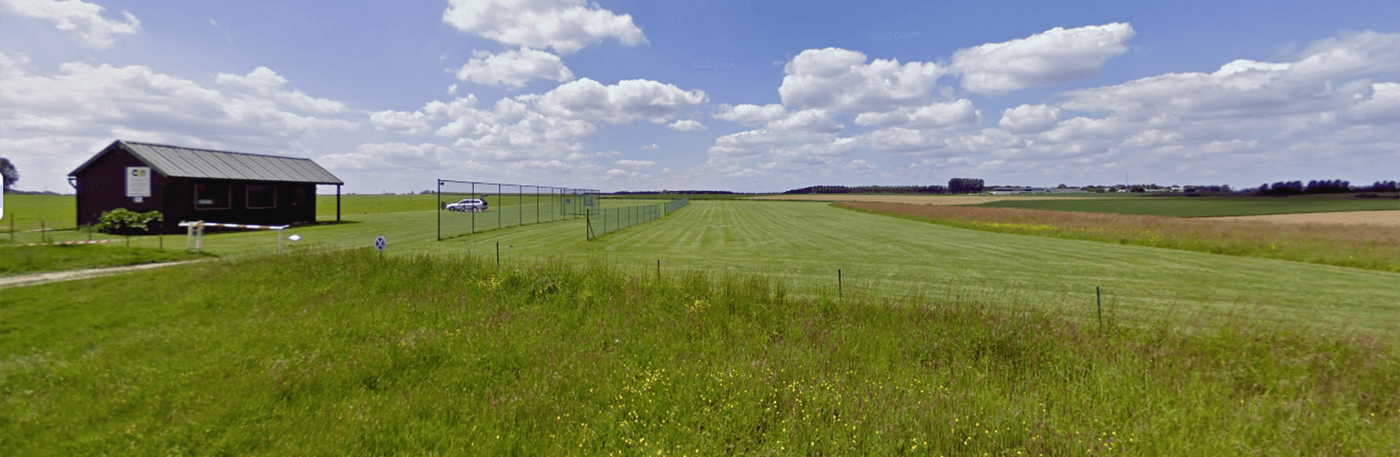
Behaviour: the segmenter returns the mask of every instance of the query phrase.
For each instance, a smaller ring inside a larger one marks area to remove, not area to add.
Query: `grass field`
[[[58,246],[30,246],[8,247],[0,253],[0,276],[27,273],[95,268],[207,258],[209,255],[178,250],[164,250],[152,248],[138,247],[86,245],[62,245]]]
[[[1400,273],[1400,225],[1379,226],[1326,224],[1280,224],[1264,221],[1219,220],[1212,218],[1192,218],[1001,208],[841,202],[835,206],[856,210],[907,218],[956,227],[1002,233],[1097,241],[1219,254],[1289,260]]]
[[[836,208],[820,202],[698,201],[666,217],[586,242],[582,219],[514,227],[438,242],[433,210],[346,214],[346,222],[294,228],[304,238],[278,257],[274,232],[212,233],[204,242],[220,261],[69,283],[9,288],[0,293],[0,443],[17,455],[166,454],[660,454],[1392,455],[1400,450],[1400,338],[1400,274],[1315,264],[963,229]],[[368,246],[380,233],[391,241],[382,261]],[[1098,324],[1093,286],[1104,287],[1104,326]],[[141,236],[132,245],[152,248],[158,239]]]
[[[0,440],[11,455],[189,454],[248,455],[510,454],[683,455],[751,454],[862,455],[1393,455],[1400,450],[1400,358],[1395,345],[1366,337],[1334,337],[1293,329],[1259,328],[1244,319],[1220,322],[1222,331],[1182,330],[1171,324],[1085,326],[1033,305],[1009,311],[1007,291],[885,301],[857,291],[794,297],[782,280],[724,274],[674,273],[660,280],[592,262],[511,263],[498,270],[492,258],[408,255],[379,259],[365,248],[353,252],[253,257],[91,280],[7,290],[1,298],[0,380]],[[730,226],[751,239],[763,238],[722,204],[694,212],[697,220],[728,211]]]
[[[980,203],[979,207],[1033,209],[1044,210],[1187,217],[1233,216],[1346,211],[1400,210],[1400,199],[1361,199],[1335,195],[1318,195],[1316,196],[1227,198],[1223,197],[1159,197],[1103,198],[1071,200],[1036,199],[1009,200]]]
[[[297,228],[287,232],[304,238],[288,245],[292,252],[370,246],[378,234],[388,238],[390,255],[421,253],[495,255],[497,242],[506,262],[553,258],[580,262],[601,261],[653,275],[659,259],[664,273],[696,270],[716,273],[765,274],[804,294],[837,289],[837,269],[841,270],[845,289],[885,295],[953,296],[997,292],[1014,308],[1024,303],[1069,310],[1085,319],[1093,317],[1093,287],[1102,286],[1110,310],[1124,320],[1153,321],[1165,315],[1186,323],[1202,315],[1236,314],[1252,316],[1260,322],[1366,332],[1400,332],[1400,281],[1391,273],[1269,259],[1247,258],[1098,242],[983,232],[850,211],[815,202],[699,201],[667,217],[587,242],[582,219],[504,229],[436,242],[434,211],[356,215],[345,223]],[[205,250],[222,257],[275,252],[277,236],[274,232],[219,233],[206,236]],[[133,239],[133,246],[155,247],[155,238]],[[167,246],[183,245],[183,237],[166,237]]]

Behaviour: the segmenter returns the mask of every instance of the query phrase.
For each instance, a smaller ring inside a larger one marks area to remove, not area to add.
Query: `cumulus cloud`
[[[448,6],[443,15],[444,22],[464,32],[471,33],[509,45],[540,49],[548,47],[562,54],[570,54],[584,47],[608,38],[613,38],[624,44],[633,46],[647,42],[645,35],[628,14],[617,14],[582,0],[448,0]]]
[[[573,73],[565,66],[560,58],[550,53],[531,49],[520,49],[496,54],[480,51],[473,52],[475,57],[455,72],[456,76],[459,80],[492,86],[507,86],[515,88],[524,87],[530,80],[543,79],[564,82],[575,79]]]
[[[707,129],[707,127],[698,121],[687,119],[685,120],[678,120],[668,125],[668,128],[678,131],[684,132]]]
[[[986,95],[999,95],[1026,87],[1055,84],[1092,75],[1110,58],[1128,52],[1126,41],[1136,33],[1127,22],[1101,25],[1066,29],[1058,27],[1026,38],[997,43],[990,43],[957,51],[953,56],[952,67],[962,75],[962,87]]]
[[[61,177],[114,139],[122,139],[287,155],[308,155],[311,151],[302,143],[328,130],[354,130],[356,123],[322,111],[339,104],[285,89],[286,82],[266,86],[234,84],[202,85],[194,81],[164,74],[144,66],[116,66],[71,62],[61,64],[54,74],[34,74],[27,68],[26,59],[0,51],[0,138],[0,151],[43,151],[20,154],[28,165],[42,155],[42,162],[31,169],[61,183]]]
[[[999,123],[1002,128],[1015,133],[1034,133],[1046,130],[1054,126],[1059,120],[1060,109],[1055,107],[1042,104],[1038,105],[1022,105],[1005,110]]]
[[[99,5],[78,0],[0,0],[0,7],[22,16],[52,21],[58,29],[75,34],[80,41],[93,48],[104,49],[110,47],[115,41],[112,35],[130,35],[138,33],[141,29],[141,22],[130,12],[122,11],[123,20],[110,19],[103,16],[105,8]]]
[[[685,91],[673,85],[649,80],[623,80],[614,85],[606,86],[587,77],[561,85],[545,94],[521,98],[529,100],[543,113],[563,117],[620,124],[643,120],[659,123],[665,122],[685,111],[707,101],[705,93],[699,90]]]
[[[289,81],[267,67],[258,67],[248,74],[243,76],[221,73],[217,75],[216,82],[220,84],[251,89],[257,96],[275,101],[288,107],[303,111],[322,113],[338,113],[347,111],[347,107],[343,102],[327,99],[311,97],[298,90],[284,90]]]
[[[625,168],[637,170],[654,167],[657,163],[655,161],[645,160],[619,160],[614,162],[614,165],[620,168]]]
[[[351,129],[354,123],[339,119],[315,115],[344,110],[340,102],[309,97],[300,92],[280,89],[287,82],[279,77],[263,79],[258,77],[276,73],[255,71],[251,80],[241,77],[236,84],[224,78],[226,90],[204,87],[193,81],[159,73],[146,66],[113,66],[71,62],[60,64],[58,74],[50,76],[33,75],[21,70],[0,80],[0,122],[18,128],[63,128],[68,134],[107,135],[118,128],[176,132],[213,137],[292,138],[331,129]],[[37,118],[47,119],[42,123],[33,122]],[[298,114],[295,110],[314,114]]]
[[[808,49],[792,59],[784,68],[785,76],[779,90],[783,104],[789,107],[826,109],[837,112],[855,113],[888,111],[909,105],[926,103],[934,98],[937,79],[947,73],[948,69],[931,62],[911,62],[901,65],[897,59],[877,59],[866,65],[867,56],[861,52],[836,48]]]
[[[748,126],[758,126],[783,117],[787,114],[786,108],[781,104],[770,104],[761,106],[752,104],[743,104],[737,105],[721,104],[717,113],[713,115],[713,118],[736,122]]]
[[[855,124],[878,127],[889,127],[894,126],[918,129],[936,129],[955,126],[974,124],[980,121],[980,112],[975,108],[970,100],[960,99],[949,102],[937,102],[927,105],[915,107],[905,107],[892,111],[880,113],[862,113],[855,118]]]

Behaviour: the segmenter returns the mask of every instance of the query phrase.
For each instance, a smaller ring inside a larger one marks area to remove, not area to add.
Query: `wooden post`
[[[336,214],[337,218],[336,221],[339,222],[341,221],[341,185],[337,184],[336,189],[337,189],[336,200],[337,213]]]

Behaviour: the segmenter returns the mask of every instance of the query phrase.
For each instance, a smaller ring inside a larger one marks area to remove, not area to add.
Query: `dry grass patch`
[[[986,231],[1101,241],[1231,255],[1280,259],[1400,273],[1400,230],[1364,225],[1321,223],[1276,223],[1264,221],[1209,219],[1017,209],[860,202],[838,202],[834,206],[866,212],[904,217],[946,225]]]

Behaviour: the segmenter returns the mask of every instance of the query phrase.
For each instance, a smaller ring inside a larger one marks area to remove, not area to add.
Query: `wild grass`
[[[1082,325],[1050,308],[1005,309],[998,294],[887,300],[847,291],[842,300],[824,291],[802,291],[768,277],[680,272],[655,279],[605,265],[549,261],[504,265],[480,257],[376,257],[368,250],[305,255],[252,257],[73,283],[9,289],[0,298],[0,393],[0,436],[9,455],[190,454],[277,455],[500,454],[681,455],[751,454],[862,455],[1394,455],[1400,451],[1400,346],[1392,339],[1328,335],[1226,321],[1213,331],[1183,331],[1167,321],[1156,326]]]
[[[1354,198],[1354,194],[1323,194],[1286,197],[1144,197],[1065,200],[1038,199],[1005,200],[979,204],[978,207],[1032,209],[1062,211],[1190,217],[1233,216],[1347,211],[1400,210],[1400,204],[1392,200]]]
[[[892,215],[957,227],[995,232],[1098,241],[1237,256],[1268,258],[1400,273],[1400,230],[1388,227],[1328,224],[1279,224],[1261,221],[1231,221],[1152,216],[1021,209],[869,203],[834,203],[838,207],[871,213]]]
[[[176,250],[166,250],[138,247],[88,245],[57,245],[55,246],[21,246],[0,248],[0,276],[39,272],[122,266],[161,262],[209,258],[213,255]]]

